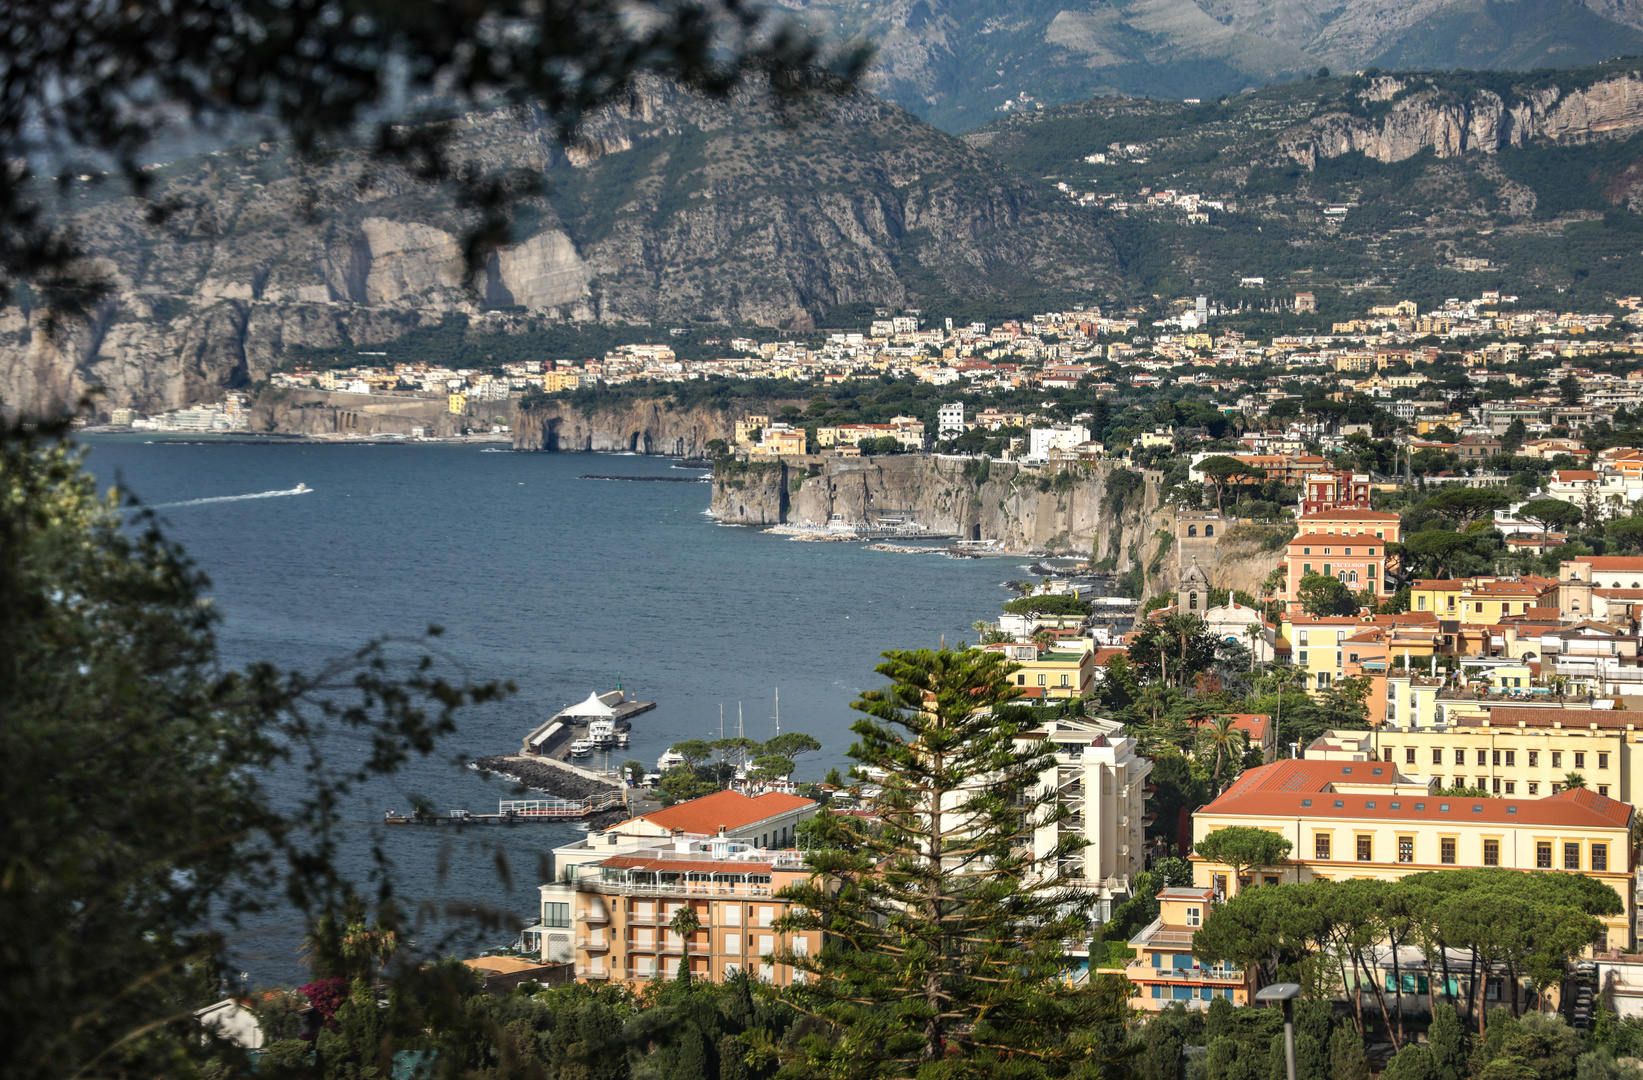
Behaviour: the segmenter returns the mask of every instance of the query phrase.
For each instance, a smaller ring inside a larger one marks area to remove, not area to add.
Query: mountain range
[[[1098,95],[1211,98],[1317,73],[1320,67],[1341,73],[1367,69],[1561,69],[1643,52],[1643,0],[1259,0],[1103,0],[1070,7],[1064,0],[1020,0],[1005,7],[979,0],[783,0],[796,17],[830,36],[872,42],[878,52],[866,88],[950,131],[964,131],[984,124],[1000,113],[1079,102]]]
[[[453,153],[494,175],[522,169],[542,178],[542,191],[519,200],[512,242],[490,257],[477,281],[464,280],[463,242],[477,221],[449,192],[344,147],[318,160],[296,160],[276,141],[219,151],[156,169],[157,196],[183,207],[158,228],[145,223],[142,206],[90,178],[71,186],[60,207],[113,286],[92,315],[53,332],[24,291],[0,312],[0,400],[31,411],[102,386],[104,405],[155,411],[213,399],[296,359],[351,361],[374,344],[507,334],[563,345],[566,327],[763,325],[801,334],[820,327],[862,328],[878,308],[990,320],[1083,302],[1156,310],[1193,293],[1211,293],[1222,306],[1279,308],[1291,289],[1315,291],[1322,309],[1310,328],[1387,295],[1431,300],[1496,287],[1553,305],[1639,291],[1632,271],[1643,234],[1643,63],[1612,62],[1564,71],[1372,73],[1296,80],[1197,103],[1114,97],[1008,115],[956,138],[869,94],[854,91],[781,106],[758,94],[718,103],[653,80],[588,125],[577,144],[562,147],[547,124],[515,108],[472,112],[459,122]]]

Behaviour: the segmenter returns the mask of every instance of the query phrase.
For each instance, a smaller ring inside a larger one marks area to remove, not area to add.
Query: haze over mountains
[[[1022,94],[1050,106],[1080,101],[1098,94],[1210,98],[1316,72],[1321,65],[1339,73],[1371,67],[1410,69],[1462,68],[1522,70],[1580,65],[1643,52],[1643,0],[1261,0],[1109,0],[1075,5],[1063,0],[1022,0],[1006,5],[977,0],[783,0],[783,4],[826,34],[875,42],[879,56],[865,86],[948,131],[963,131],[989,122],[1008,99],[1032,109]]]

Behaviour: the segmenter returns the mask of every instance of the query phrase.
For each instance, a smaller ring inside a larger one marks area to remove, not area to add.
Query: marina
[[[642,702],[628,699],[624,690],[619,689],[602,694],[592,691],[586,700],[562,710],[526,735],[520,750],[521,756],[586,759],[595,752],[628,747],[632,718],[655,709],[656,702]]]

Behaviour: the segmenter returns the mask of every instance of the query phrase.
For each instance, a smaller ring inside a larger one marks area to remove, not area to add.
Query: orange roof
[[[1544,589],[1522,582],[1496,580],[1477,584],[1471,588],[1471,595],[1475,597],[1506,596],[1518,597],[1525,596],[1533,596],[1538,597]]]
[[[1321,792],[1337,781],[1358,784],[1393,783],[1398,778],[1396,768],[1392,764],[1373,761],[1344,762],[1302,759],[1287,759],[1246,771],[1216,800],[1203,809],[1208,813],[1227,799],[1271,792]]]
[[[1388,625],[1407,628],[1419,626],[1423,628],[1434,628],[1439,620],[1434,612],[1418,611],[1410,612],[1379,614],[1373,617],[1373,621],[1378,625]]]
[[[1106,665],[1114,656],[1127,655],[1127,649],[1120,647],[1103,647],[1096,650],[1093,656],[1094,666],[1101,667]]]
[[[1400,522],[1401,518],[1397,514],[1364,510],[1341,509],[1337,510],[1322,511],[1302,516],[1299,521],[1303,522],[1314,521],[1361,521]]]
[[[1608,572],[1627,572],[1638,573],[1643,572],[1643,557],[1635,556],[1628,557],[1622,556],[1612,557],[1594,557],[1583,560],[1574,560],[1588,563],[1593,571]]]
[[[759,822],[786,812],[815,805],[811,800],[778,792],[769,792],[754,798],[738,792],[727,790],[642,815],[638,818],[662,829],[698,834],[714,834],[722,827],[731,830]]]
[[[1549,728],[1556,722],[1572,729],[1590,728],[1595,723],[1599,729],[1622,730],[1629,726],[1643,727],[1643,713],[1610,710],[1572,709],[1557,707],[1526,708],[1501,706],[1489,709],[1488,718],[1491,728],[1516,727],[1521,721],[1526,727]],[[1484,717],[1473,715],[1455,717],[1455,723],[1460,726],[1481,726]],[[1548,706],[1553,705],[1555,699],[1547,696]]]
[[[1456,579],[1418,579],[1412,583],[1411,590],[1420,591],[1461,591],[1465,586],[1464,580]]]
[[[1586,788],[1566,790],[1556,795],[1539,799],[1465,798],[1420,794],[1395,796],[1324,792],[1310,793],[1303,790],[1253,792],[1234,797],[1235,786],[1199,813],[1223,813],[1267,817],[1325,817],[1437,822],[1465,821],[1571,828],[1626,828],[1631,820],[1632,807]]]
[[[1572,483],[1581,482],[1596,482],[1599,478],[1599,473],[1589,470],[1558,470],[1553,475],[1558,482]]]
[[[1594,588],[1594,594],[1612,600],[1636,600],[1643,599],[1643,589],[1613,588]]]

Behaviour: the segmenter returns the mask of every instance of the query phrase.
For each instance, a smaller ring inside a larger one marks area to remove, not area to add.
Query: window
[[[1414,836],[1399,836],[1397,843],[1397,861],[1401,863],[1412,863],[1414,859]]]
[[[1564,869],[1578,871],[1580,867],[1580,843],[1564,843]]]
[[[1496,839],[1484,839],[1483,844],[1483,865],[1488,866],[1500,866],[1500,842]]]
[[[1585,767],[1585,752],[1574,752],[1573,756],[1574,760],[1574,768],[1579,769]]]
[[[1417,611],[1426,611],[1426,597],[1423,595],[1417,598]]]
[[[1543,841],[1536,843],[1536,867],[1542,869],[1552,869],[1552,843]]]
[[[1494,794],[1498,795],[1502,793],[1502,781],[1498,776],[1492,780],[1492,789]]]
[[[1454,752],[1455,754],[1455,765],[1462,766],[1466,764],[1466,752],[1464,748],[1456,748]]]
[[[1388,747],[1383,749],[1383,760],[1386,762],[1392,762],[1393,748]]]
[[[1538,763],[1539,751],[1530,750],[1527,755],[1527,761],[1528,767],[1533,768],[1538,767]]]
[[[1442,765],[1443,753],[1442,748],[1434,747],[1431,752],[1431,763],[1435,765]]]
[[[1597,768],[1600,770],[1605,770],[1609,768],[1609,754],[1605,752],[1601,752],[1597,754]]]
[[[1343,665],[1343,652],[1338,650],[1335,655],[1335,665],[1339,670]]]
[[[1372,837],[1367,835],[1359,835],[1356,840],[1356,855],[1358,861],[1372,861]]]
[[[1069,674],[1062,674],[1060,677],[1060,685],[1063,687],[1067,687],[1070,685],[1069,680]]]
[[[1186,915],[1186,925],[1190,927],[1196,927],[1201,925],[1201,908],[1195,907],[1189,907],[1185,909]]]
[[[1312,564],[1308,563],[1303,563],[1303,576],[1312,574]],[[1307,549],[1309,554],[1310,550],[1311,549]]]
[[[1416,765],[1416,748],[1410,747],[1405,749],[1405,763],[1409,765]]]
[[[1329,860],[1331,856],[1331,835],[1319,833],[1315,837],[1315,858],[1319,860]]]
[[[1552,782],[1550,790],[1552,795],[1556,795],[1561,791],[1562,787],[1561,783],[1557,782]]]
[[[1602,796],[1607,797],[1609,793],[1609,785],[1599,785],[1597,790],[1599,795]]]
[[[1344,554],[1350,556],[1352,553],[1352,548],[1348,547],[1344,549]]]
[[[1046,674],[1039,674],[1037,677],[1037,684],[1042,687],[1046,685]]]
[[[1376,552],[1374,547],[1369,547],[1367,550],[1367,554],[1370,556],[1374,556]],[[1371,567],[1371,573],[1373,573],[1373,567]]]
[[[1590,869],[1595,872],[1607,871],[1607,844],[1593,843],[1590,849]]]
[[[1308,665],[1308,650],[1303,649],[1298,652],[1298,664],[1304,667]]]
[[[571,926],[570,915],[570,905],[566,903],[550,903],[543,904],[543,925],[548,927],[567,928]]]
[[[1440,862],[1444,864],[1456,864],[1456,839],[1451,838],[1440,838]]]
[[[1515,751],[1507,749],[1504,753],[1504,765],[1507,767],[1515,767]]]
[[[1562,767],[1562,751],[1551,751],[1551,769],[1558,769]]]
[[[1504,784],[1504,793],[1509,796],[1514,795],[1515,793],[1515,781],[1507,780]]]
[[[738,953],[742,952],[741,937],[740,933],[727,933],[724,937],[724,950],[729,953]]]
[[[1538,782],[1529,782],[1527,785],[1527,793],[1531,796],[1538,796]]]
[[[1018,674],[1018,685],[1025,686],[1026,682],[1026,674]]]
[[[1303,647],[1308,646],[1309,642],[1309,631],[1305,629],[1299,630],[1299,640],[1298,644]]]
[[[1311,555],[1311,549],[1309,546],[1303,548],[1303,555]]]

